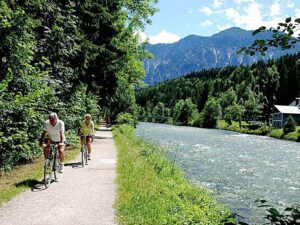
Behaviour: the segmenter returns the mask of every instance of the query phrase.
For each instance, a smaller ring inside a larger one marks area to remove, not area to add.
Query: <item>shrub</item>
[[[285,123],[283,128],[283,132],[286,134],[290,132],[294,132],[296,129],[296,125],[295,121],[292,116],[289,116],[286,123]]]
[[[117,124],[118,125],[125,124],[130,125],[134,127],[136,126],[136,122],[133,117],[134,116],[129,113],[121,113],[119,114],[118,115],[116,120]]]

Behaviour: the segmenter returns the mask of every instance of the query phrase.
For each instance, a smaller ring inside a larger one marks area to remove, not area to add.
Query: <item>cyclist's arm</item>
[[[43,131],[41,135],[41,137],[39,141],[40,148],[41,147],[43,146],[43,141],[45,137],[47,132],[45,131]]]
[[[81,133],[81,124],[78,128],[77,134],[78,134],[79,137]]]
[[[65,133],[64,135],[65,128],[64,124],[61,120],[60,122],[61,125],[60,130],[60,143],[62,143],[63,144],[65,140]]]

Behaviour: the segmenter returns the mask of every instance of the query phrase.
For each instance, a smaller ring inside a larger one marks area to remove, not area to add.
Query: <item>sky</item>
[[[231,27],[239,27],[248,30],[254,30],[261,26],[272,27],[276,27],[279,22],[284,22],[286,17],[300,18],[300,0],[160,0],[156,7],[160,10],[151,18],[152,24],[146,26],[144,31],[139,33],[142,39],[148,38],[151,44],[164,43],[171,43],[176,42],[182,38],[192,34],[203,36],[209,36]]]

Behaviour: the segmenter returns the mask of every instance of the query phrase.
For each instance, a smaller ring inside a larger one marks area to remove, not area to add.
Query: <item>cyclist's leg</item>
[[[92,149],[91,143],[92,139],[91,137],[88,137],[87,140],[88,155],[88,159],[90,160],[90,157]]]
[[[64,142],[63,144],[59,143],[61,144],[58,144],[59,157],[60,163],[60,172],[63,172],[64,168],[64,150],[65,146]]]
[[[64,154],[65,144],[63,143],[64,144],[61,143],[59,144],[58,145],[59,156],[60,162],[64,162]]]
[[[84,137],[83,136],[79,137],[81,138],[81,145],[85,144],[84,143]]]
[[[87,138],[87,143],[88,153],[91,154],[92,147],[91,140],[92,142],[92,138],[90,137]]]

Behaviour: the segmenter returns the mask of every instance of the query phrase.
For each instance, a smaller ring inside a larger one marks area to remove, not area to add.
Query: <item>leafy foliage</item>
[[[283,132],[286,134],[290,132],[294,132],[296,129],[296,123],[292,116],[290,115],[287,120],[283,127]]]
[[[209,98],[205,105],[203,110],[201,114],[202,114],[202,122],[203,120],[202,126],[208,128],[212,128],[216,127],[217,123],[217,121],[221,115],[221,108],[219,104],[215,98],[211,97],[212,98]]]
[[[122,113],[118,115],[116,121],[118,126],[119,125],[126,124],[134,127],[136,125],[135,122],[135,121],[132,115],[128,113]]]
[[[300,41],[300,37],[299,35],[295,38],[294,36],[296,31],[299,29],[300,25],[300,18],[297,18],[293,20],[291,19],[293,18],[289,17],[285,19],[285,22],[278,23],[278,25],[276,28],[272,27],[271,28],[267,28],[264,26],[262,26],[254,31],[253,30],[253,35],[257,35],[259,33],[267,31],[271,31],[273,36],[269,39],[263,39],[255,40],[253,44],[249,47],[244,47],[239,50],[239,54],[240,53],[244,51],[246,54],[255,55],[257,51],[258,52],[263,55],[265,55],[265,53],[269,48],[274,47],[276,48],[279,47],[283,50],[294,48],[296,44]]]
[[[48,0],[8,1],[0,1],[0,138],[0,170],[6,170],[18,163],[29,160],[41,154],[41,150],[37,145],[36,141],[40,134],[40,128],[48,113],[53,111],[58,113],[59,117],[64,121],[68,130],[67,134],[72,135],[85,114],[90,112],[97,120],[101,114],[106,117],[108,112],[113,120],[121,112],[135,113],[135,104],[134,87],[139,85],[144,73],[142,59],[146,54],[140,41],[135,34],[136,30],[143,28],[144,24],[149,22],[148,17],[155,12],[154,4],[158,2],[154,0],[129,1],[71,0],[46,1]]]
[[[299,54],[294,55],[287,55],[276,60],[271,60],[267,62],[260,61],[250,66],[230,67],[200,71],[192,73],[182,77],[152,86],[136,90],[136,97],[138,105],[142,108],[143,115],[142,119],[146,120],[154,116],[158,118],[163,115],[173,119],[164,118],[175,124],[188,124],[194,126],[203,126],[204,120],[202,116],[197,115],[197,111],[201,114],[207,101],[211,97],[216,98],[221,108],[221,118],[226,120],[229,124],[232,120],[241,121],[241,120],[250,121],[264,121],[268,123],[270,116],[274,111],[274,104],[289,105],[300,92],[300,73]],[[179,120],[179,114],[180,110],[183,106],[183,99],[190,99],[191,103],[196,105],[196,113],[190,113],[188,117],[182,117]],[[164,104],[164,107],[170,111],[170,115],[166,113],[159,115],[157,110],[153,111],[158,108],[158,104]]]

